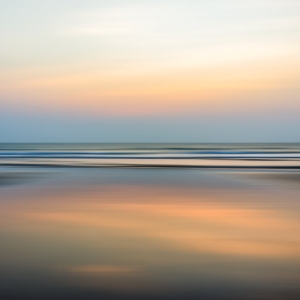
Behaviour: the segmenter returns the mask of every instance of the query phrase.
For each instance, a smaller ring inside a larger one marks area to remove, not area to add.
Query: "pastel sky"
[[[0,142],[300,142],[300,1],[296,0],[124,0],[0,0]]]

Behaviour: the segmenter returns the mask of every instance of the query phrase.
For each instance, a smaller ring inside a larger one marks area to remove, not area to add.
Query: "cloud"
[[[142,34],[143,30],[145,30],[149,19],[146,15],[156,14],[154,9],[150,14],[146,7],[147,12],[145,16],[145,10],[141,7],[108,7],[110,8],[105,8],[66,15],[66,20],[64,20],[64,26],[59,30],[59,34],[73,36],[108,36],[138,34],[136,33]]]

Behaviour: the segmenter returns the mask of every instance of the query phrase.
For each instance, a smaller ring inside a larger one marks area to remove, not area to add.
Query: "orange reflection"
[[[123,266],[103,265],[85,265],[81,266],[75,266],[65,267],[65,270],[69,272],[75,273],[88,274],[117,274],[130,273],[135,271],[136,270],[132,267]]]
[[[106,243],[113,245],[116,239],[140,238],[147,239],[157,248],[164,247],[177,251],[195,252],[221,255],[298,258],[300,254],[299,220],[290,216],[279,210],[250,207],[236,201],[227,201],[223,204],[218,200],[227,198],[223,195],[216,193],[213,197],[201,197],[193,193],[188,193],[184,196],[181,192],[171,191],[163,195],[156,194],[153,187],[133,187],[127,188],[115,187],[111,190],[101,191],[97,190],[81,193],[72,192],[62,193],[51,193],[44,196],[44,200],[34,199],[25,202],[27,208],[2,203],[1,216],[1,227],[8,231],[26,232],[52,235],[55,234],[87,239],[93,244],[101,243],[101,233],[105,234]],[[100,233],[100,240],[95,241],[92,236]],[[245,197],[245,195],[238,194],[234,197]]]

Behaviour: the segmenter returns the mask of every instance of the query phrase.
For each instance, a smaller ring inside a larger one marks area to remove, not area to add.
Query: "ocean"
[[[0,144],[0,299],[213,299],[300,299],[300,144]]]

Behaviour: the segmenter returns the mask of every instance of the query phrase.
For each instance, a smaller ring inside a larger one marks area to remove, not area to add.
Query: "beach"
[[[298,299],[300,295],[300,217],[300,203],[299,172],[289,170],[206,170],[194,168],[122,168],[46,167],[2,166],[0,174],[0,235],[1,239],[0,258],[0,294],[2,299],[83,299],[87,297],[93,299],[198,299],[202,297],[208,299]]]

